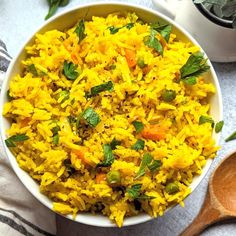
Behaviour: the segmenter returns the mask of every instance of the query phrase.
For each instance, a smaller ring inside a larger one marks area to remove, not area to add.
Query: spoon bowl
[[[217,168],[215,170],[210,178],[207,193],[202,207],[198,215],[192,223],[182,232],[181,236],[192,236],[197,235],[209,226],[217,222],[224,220],[230,219],[236,217],[236,172],[235,168],[236,164],[236,152],[234,152],[221,161]]]

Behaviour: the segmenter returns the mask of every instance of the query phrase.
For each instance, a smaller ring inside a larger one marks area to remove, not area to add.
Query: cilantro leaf
[[[172,26],[168,24],[161,25],[158,23],[153,23],[152,25],[151,23],[151,28],[152,28],[161,34],[161,35],[165,40],[167,42],[169,41],[170,35],[172,28]]]
[[[53,144],[57,145],[59,142],[59,136],[58,132],[60,131],[60,126],[56,124],[56,126],[51,129],[53,130],[51,130],[53,134],[52,141]]]
[[[64,6],[68,5],[68,4],[70,0],[60,0],[60,6],[64,7]]]
[[[146,200],[150,200],[156,198],[152,196],[148,196],[144,194],[141,194],[141,190],[142,184],[134,184],[136,185],[132,185],[130,189],[129,187],[127,190],[128,195],[134,199]]]
[[[133,121],[132,123],[134,126],[137,133],[139,133],[143,130],[144,126],[144,124],[142,122],[138,121]]]
[[[52,143],[56,145],[59,143],[59,135],[57,134],[55,134],[52,139]]]
[[[154,161],[150,164],[148,166],[149,169],[152,173],[159,169],[159,166],[160,168],[162,166],[162,162],[159,160],[152,160]]]
[[[88,35],[86,34],[85,33],[85,28],[84,19],[80,20],[80,21],[74,32],[76,33],[79,38],[79,43]]]
[[[134,28],[134,23],[130,23],[126,24],[126,25],[121,27],[109,26],[108,29],[109,29],[111,34],[115,34],[116,33],[121,29],[125,27],[130,30],[133,26]]]
[[[134,23],[128,23],[128,24],[123,27],[127,27],[125,28],[130,29],[134,27]]]
[[[153,29],[151,29],[150,35],[145,37],[144,38],[143,40],[145,45],[149,47],[150,48],[154,48],[159,54],[163,56],[163,49],[162,45],[158,39],[156,37],[157,31]]]
[[[67,173],[69,174],[69,176],[75,173],[76,171],[77,170],[73,167],[70,159],[65,159],[67,160],[64,160],[63,164],[65,165]]]
[[[121,141],[118,140],[117,141],[114,137],[110,144],[112,150],[115,150],[117,148],[115,147],[121,144]]]
[[[142,160],[139,170],[136,176],[135,175],[135,179],[136,179],[144,175],[145,174],[145,170],[146,168],[151,162],[153,158],[149,153],[145,153]]]
[[[19,135],[14,135],[5,140],[5,142],[8,148],[9,147],[14,147],[18,146],[15,144],[18,142],[22,142],[29,139],[29,137],[27,135],[23,134],[17,134]]]
[[[137,199],[137,198],[140,194],[141,189],[142,185],[143,184],[134,184],[136,185],[132,185],[132,187],[127,189],[128,195],[133,198],[136,199]]]
[[[63,7],[69,4],[69,0],[47,0],[49,7],[49,11],[46,17],[45,16],[45,20],[46,20],[52,16],[53,15],[54,15],[57,10],[59,6]]]
[[[78,78],[79,73],[76,71],[77,67],[76,65],[71,62],[65,61],[64,60],[63,71],[64,74],[68,80],[76,80],[77,76]]]
[[[58,8],[60,3],[60,0],[53,0],[55,1],[51,0],[48,0],[49,8],[48,14],[46,15],[45,20],[49,19],[50,17],[54,15]]]
[[[217,133],[221,132],[222,129],[224,125],[224,121],[220,121],[216,123],[215,128],[215,132]]]
[[[145,141],[141,139],[138,139],[134,145],[132,145],[131,149],[138,151],[139,150],[143,150],[145,145]]]
[[[225,139],[226,142],[231,141],[236,139],[236,131],[232,133],[229,137]]]
[[[115,158],[112,152],[112,148],[110,144],[104,144],[103,147],[104,156],[104,160],[96,166],[99,167],[106,167],[111,166],[115,159]]]
[[[82,114],[82,118],[84,118],[84,119],[91,127],[95,128],[100,121],[101,121],[99,115],[95,112],[93,108],[90,107],[86,109]]]
[[[202,74],[210,69],[210,67],[206,64],[207,60],[208,59],[204,59],[204,54],[201,52],[197,52],[192,54],[191,54],[186,63],[182,66],[180,70],[181,76],[181,80],[186,83],[190,85],[196,84],[196,77],[200,76]]]
[[[37,69],[36,68],[34,64],[32,64],[28,66],[28,71],[35,77],[39,76],[38,75]]]
[[[107,28],[109,29],[111,34],[114,34],[118,32],[121,28],[121,27],[120,27],[111,26]]]
[[[86,98],[90,98],[95,96],[102,92],[107,91],[112,92],[114,87],[113,83],[111,82],[113,81],[108,81],[108,82],[95,86],[91,88],[90,93],[86,93]]]

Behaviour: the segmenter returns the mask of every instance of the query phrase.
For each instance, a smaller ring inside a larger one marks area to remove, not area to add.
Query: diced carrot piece
[[[135,66],[136,66],[136,56],[135,51],[129,49],[125,49],[125,56],[129,67],[131,68]]]
[[[73,53],[72,55],[71,53],[71,57],[72,59],[74,64],[78,64],[78,60],[76,55]]]
[[[106,180],[106,174],[104,173],[97,173],[96,176],[96,183],[98,184]]]
[[[21,127],[26,127],[31,120],[31,118],[26,118],[22,120],[21,123]]]
[[[149,73],[150,69],[151,70],[150,66],[147,66],[142,69],[142,70],[145,75],[148,73]]]
[[[166,128],[159,125],[160,124],[157,124],[153,125],[146,125],[143,130],[142,129],[141,135],[143,138],[152,140],[156,141],[157,140],[161,140],[166,138],[166,133],[167,129]]]
[[[90,164],[86,159],[83,151],[81,150],[75,150],[71,151],[75,154],[76,154],[76,156],[80,159],[82,159],[80,160],[84,162],[84,163],[89,165]]]

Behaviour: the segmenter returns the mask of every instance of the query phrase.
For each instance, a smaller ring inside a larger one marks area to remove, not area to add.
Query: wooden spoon
[[[192,223],[182,232],[181,236],[190,236],[199,235],[204,229],[213,224],[222,220],[225,220],[236,217],[236,152],[231,154],[224,159],[215,170],[210,178],[207,193],[202,207],[198,215]]]

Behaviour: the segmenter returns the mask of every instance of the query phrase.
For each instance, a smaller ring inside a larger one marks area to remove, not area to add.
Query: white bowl
[[[44,195],[40,193],[38,184],[24,171],[19,167],[14,156],[6,146],[4,141],[7,137],[6,130],[11,126],[8,120],[2,116],[2,110],[3,106],[7,101],[7,91],[9,87],[9,82],[12,77],[21,72],[22,68],[21,62],[26,55],[24,50],[25,46],[32,43],[34,38],[35,33],[39,32],[41,33],[55,28],[61,30],[71,27],[81,18],[90,19],[92,15],[101,16],[105,16],[110,13],[128,11],[136,12],[139,17],[146,22],[164,21],[172,24],[174,33],[183,41],[189,41],[201,48],[194,38],[180,26],[164,15],[156,11],[148,9],[144,7],[136,5],[117,2],[108,3],[106,2],[101,2],[97,3],[93,3],[75,7],[56,16],[46,22],[38,29],[32,35],[12,62],[9,68],[4,82],[2,88],[0,100],[1,115],[0,116],[0,126],[1,136],[5,150],[12,167],[19,178],[25,186],[39,201],[50,209],[52,209],[52,201]],[[209,72],[206,75],[206,79],[215,85],[217,92],[210,98],[211,108],[210,113],[214,120],[218,121],[222,119],[222,101],[221,92],[216,74],[210,62],[208,62],[211,68]],[[112,227],[116,225],[110,221],[108,217],[97,214],[96,216],[89,213],[79,213],[75,220],[78,222],[90,225],[104,227]],[[125,218],[123,226],[138,224],[152,219],[149,215],[142,213],[139,215]],[[195,177],[191,185],[191,189],[194,190],[206,174],[213,160],[208,160],[200,176]],[[219,135],[214,135],[214,139],[218,144]],[[66,218],[73,219],[70,215]]]

